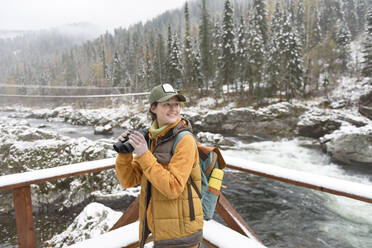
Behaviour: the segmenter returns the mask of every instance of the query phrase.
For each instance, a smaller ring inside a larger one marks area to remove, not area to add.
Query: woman
[[[116,170],[119,181],[123,187],[127,188],[141,184],[140,205],[139,211],[140,221],[140,228],[139,233],[140,247],[144,246],[147,237],[151,232],[154,242],[154,247],[174,247],[181,248],[198,247],[202,239],[203,217],[201,202],[196,192],[190,185],[190,181],[194,181],[200,192],[201,188],[201,176],[200,172],[197,146],[193,136],[189,134],[184,135],[176,147],[173,155],[171,152],[175,138],[179,132],[186,130],[191,131],[191,126],[188,121],[180,117],[180,102],[185,102],[186,98],[182,95],[177,93],[169,83],[153,87],[149,97],[150,107],[149,112],[153,121],[149,131],[149,144],[141,133],[136,131],[129,136],[129,142],[133,147],[136,155],[119,153],[116,160]],[[124,141],[130,131],[125,131],[118,139]]]

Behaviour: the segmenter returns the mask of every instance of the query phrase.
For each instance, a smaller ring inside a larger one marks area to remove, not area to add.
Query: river
[[[367,203],[291,185],[269,179],[227,169],[225,173],[224,184],[228,187],[223,190],[226,197],[260,238],[267,247],[306,248],[314,247],[327,248],[372,248],[372,205]],[[225,150],[224,154],[246,159],[297,170],[319,174],[372,185],[372,168],[349,166],[344,166],[332,163],[327,155],[323,154],[319,149],[301,146],[299,140],[282,140],[280,141],[266,141],[251,143],[239,142],[235,150]],[[81,208],[71,210],[68,214],[49,213],[35,216],[35,222],[38,244],[49,239],[54,235],[64,230],[82,209]],[[58,130],[60,134],[76,138],[82,136],[95,140],[106,136],[94,136],[92,127],[76,126],[61,122],[49,122],[37,119],[27,119],[33,128],[44,124],[45,129]],[[17,247],[16,242],[15,217],[11,215],[0,215],[0,247],[9,248]],[[117,136],[122,131],[115,128],[113,137]],[[216,220],[223,222],[221,218],[216,214]],[[9,113],[0,113],[1,117]]]

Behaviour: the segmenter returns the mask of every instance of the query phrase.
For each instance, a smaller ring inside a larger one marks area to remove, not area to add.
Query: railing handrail
[[[106,159],[86,162],[78,163],[50,168],[43,169],[26,172],[0,176],[0,190],[23,187],[32,184],[37,184],[43,182],[50,181],[63,178],[80,175],[109,169],[114,168],[115,164],[115,158],[110,158]]]
[[[367,185],[336,178],[309,173],[256,162],[224,155],[226,161],[230,168],[266,177],[288,183],[329,193],[343,196],[367,202],[372,204],[372,185]],[[115,164],[115,157],[106,159],[79,163],[56,167],[8,175],[0,176],[0,190],[22,187],[27,185],[39,183],[93,172],[97,172],[108,169],[114,168]]]
[[[372,185],[368,185],[349,181],[332,177],[294,170],[253,161],[248,161],[246,160],[224,155],[225,160],[227,163],[229,168],[269,178],[283,182],[320,191],[342,196],[366,202],[372,203]],[[244,165],[241,164],[244,160]]]

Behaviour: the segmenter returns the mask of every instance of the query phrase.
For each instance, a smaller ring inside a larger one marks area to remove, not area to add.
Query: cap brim
[[[186,100],[185,96],[184,96],[181,94],[173,93],[175,94],[170,94],[163,97],[156,101],[159,102],[164,102],[170,99],[171,98],[176,96],[180,102],[186,102]]]

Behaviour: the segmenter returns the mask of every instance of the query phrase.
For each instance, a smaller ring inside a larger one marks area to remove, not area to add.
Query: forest
[[[0,82],[2,94],[20,94],[55,95],[57,87],[96,87],[116,90],[121,93],[136,92],[144,92],[161,83],[170,83],[191,96],[196,97],[216,95],[226,100],[233,99],[238,105],[259,104],[273,98],[288,101],[294,98],[305,98],[323,94],[324,89],[337,84],[337,80],[344,76],[360,78],[372,76],[372,2],[367,0],[198,0],[185,2],[183,9],[168,11],[148,22],[134,24],[127,28],[117,27],[113,33],[106,32],[97,38],[83,43],[77,43],[63,36],[51,33],[35,34],[26,34],[12,38],[0,39]],[[350,46],[353,41],[362,39],[363,58],[353,58]],[[37,88],[17,87],[33,85],[51,87]],[[363,62],[351,65],[351,59]]]

